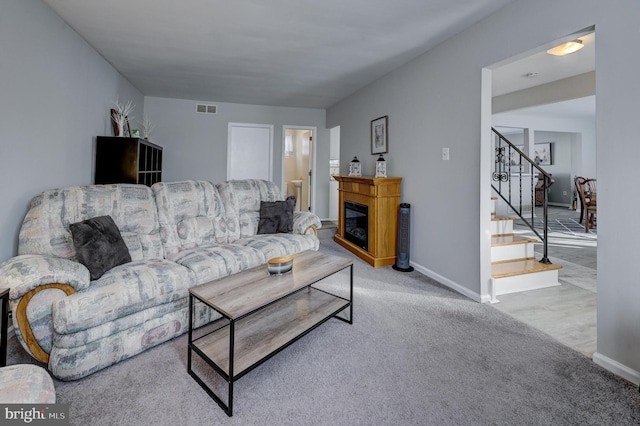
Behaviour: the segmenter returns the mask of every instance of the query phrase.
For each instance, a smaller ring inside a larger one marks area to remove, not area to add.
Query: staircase
[[[491,202],[492,208],[491,231],[492,235],[491,248],[491,273],[492,277],[491,294],[491,303],[499,302],[495,296],[517,292],[544,288],[559,285],[558,278],[558,271],[562,266],[540,262],[535,256],[534,249],[535,244],[541,242],[536,238],[525,237],[514,233],[514,223],[515,217],[495,216],[497,197],[493,197]]]
[[[492,172],[492,189],[497,197],[492,198],[492,221],[491,225],[492,239],[491,258],[492,262],[491,275],[491,303],[499,302],[495,296],[511,293],[544,288],[558,285],[558,271],[562,266],[551,264],[548,255],[548,187],[551,181],[551,176],[520,149],[492,127],[495,154]],[[539,239],[522,237],[514,233],[513,222],[517,217],[502,217],[495,214],[498,197],[505,202],[508,207],[507,212],[514,212],[531,230]],[[540,260],[535,259],[534,245],[541,242],[543,254]],[[540,204],[538,196],[542,198],[542,213],[536,218],[535,208]]]

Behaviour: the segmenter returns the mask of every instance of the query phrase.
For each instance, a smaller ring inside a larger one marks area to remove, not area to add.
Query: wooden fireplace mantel
[[[397,225],[400,200],[400,189],[402,178],[398,177],[383,178],[343,176],[333,176],[339,183],[339,213],[338,230],[333,240],[374,267],[379,267],[393,265],[396,261],[397,239]],[[368,206],[368,248],[365,250],[345,238],[345,212],[344,205],[345,201],[350,201]]]

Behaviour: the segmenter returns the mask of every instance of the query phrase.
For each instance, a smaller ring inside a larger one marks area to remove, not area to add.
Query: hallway
[[[557,340],[591,358],[596,349],[596,313],[597,237],[590,234],[563,232],[549,232],[548,256],[552,263],[562,265],[559,275],[560,286],[498,296],[499,302],[492,306],[546,333]],[[549,222],[559,218],[579,218],[579,212],[565,208],[550,206],[548,212]],[[522,235],[534,235],[528,228],[514,224],[514,232]],[[537,258],[541,257],[542,247],[539,243],[536,247]]]

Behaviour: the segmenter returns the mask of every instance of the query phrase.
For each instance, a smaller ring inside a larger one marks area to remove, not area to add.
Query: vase
[[[124,120],[117,120],[118,131],[116,136],[121,137],[125,137],[125,127],[126,121]]]

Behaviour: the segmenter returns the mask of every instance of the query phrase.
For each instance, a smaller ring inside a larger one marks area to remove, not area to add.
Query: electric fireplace
[[[338,193],[339,219],[338,228],[334,238],[335,242],[374,267],[392,266],[396,263],[398,217],[400,201],[400,189],[402,178],[398,177],[377,178],[371,177],[341,176],[337,175],[333,177],[338,181],[339,187]]]
[[[369,206],[350,201],[344,201],[344,215],[345,219],[344,238],[361,248],[368,251],[368,207]]]

